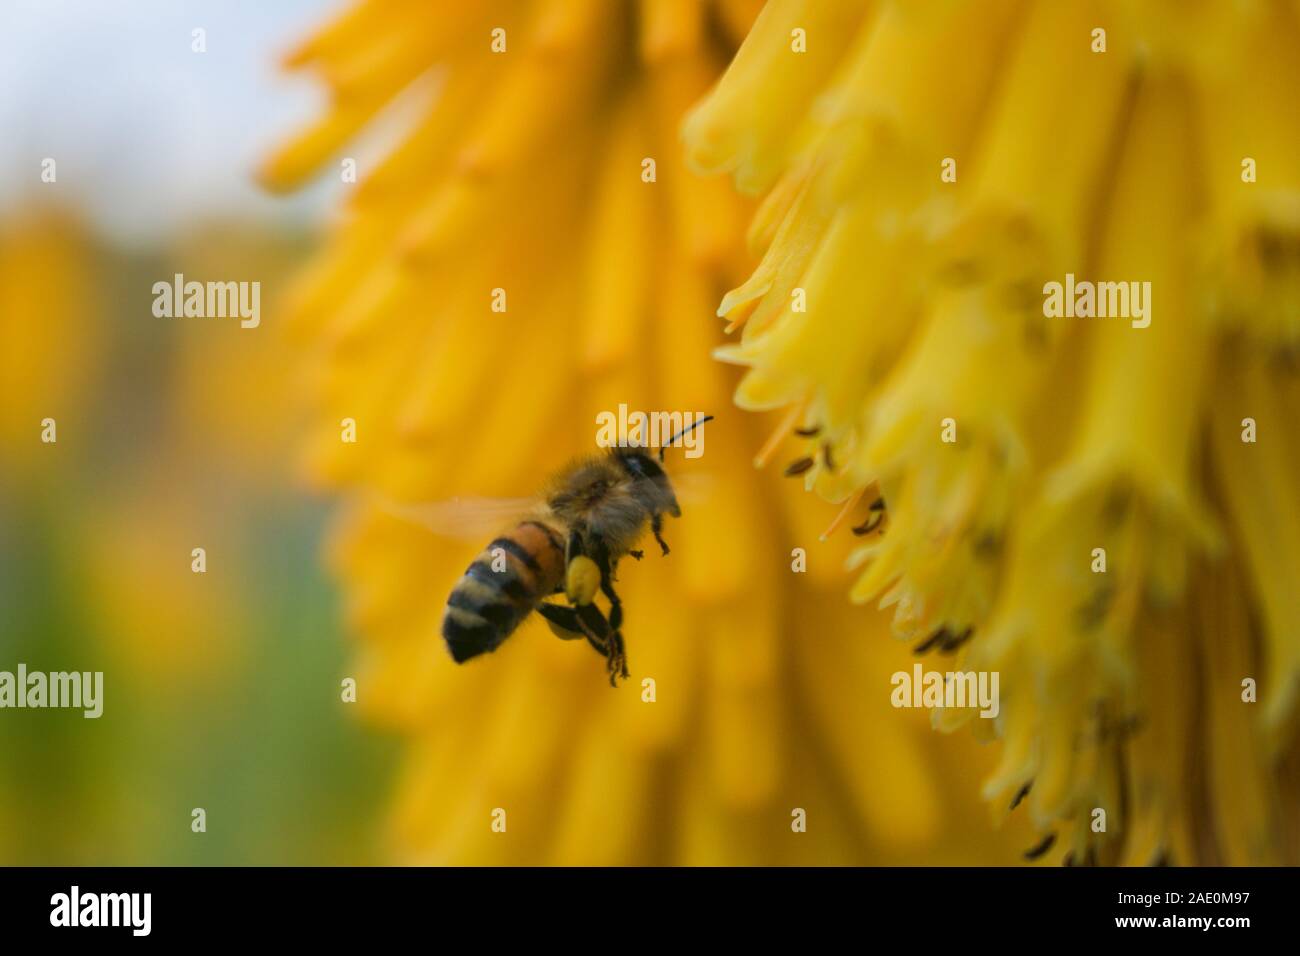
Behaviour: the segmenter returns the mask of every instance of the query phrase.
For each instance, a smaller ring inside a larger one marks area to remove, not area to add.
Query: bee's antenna
[[[658,456],[661,463],[663,462],[666,449],[674,444],[679,439],[709,421],[714,419],[713,415],[708,415],[685,427],[670,438],[668,442],[660,447]]]

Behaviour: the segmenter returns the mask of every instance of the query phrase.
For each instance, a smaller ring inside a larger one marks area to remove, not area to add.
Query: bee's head
[[[672,436],[658,451],[657,457],[638,447],[618,447],[613,449],[613,456],[631,478],[638,493],[654,513],[665,512],[674,517],[680,517],[680,508],[670,482],[663,467],[665,449],[673,446],[681,438],[714,418],[710,415],[701,417]]]
[[[680,517],[680,509],[666,472],[658,460],[641,448],[614,448],[614,455],[626,472],[632,479],[641,495],[649,499],[654,504],[655,510],[665,512],[674,517]]]

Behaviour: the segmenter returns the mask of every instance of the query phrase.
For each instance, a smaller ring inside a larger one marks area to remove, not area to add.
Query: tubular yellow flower
[[[983,788],[999,814],[1020,794],[1053,859],[1068,861],[1294,863],[1295,785],[1295,696],[1300,679],[1300,606],[1292,583],[1300,563],[1297,402],[1300,151],[1291,101],[1300,85],[1300,20],[1292,3],[1057,3],[1009,0],[981,4],[772,0],[723,77],[683,123],[688,159],[703,172],[733,172],[740,191],[766,194],[749,234],[763,260],[748,280],[722,298],[718,313],[743,332],[717,356],[747,368],[734,399],[747,410],[787,409],[788,421],[818,429],[806,485],[833,502],[880,495],[888,519],[851,560],[863,568],[851,596],[894,607],[894,632],[922,649],[957,646],[963,667],[1001,675],[1001,761]],[[1148,283],[1144,317],[1050,317],[1044,297],[1065,277]],[[970,722],[972,710],[935,710],[933,723],[946,731]],[[791,44],[803,29],[806,53]]]
[[[850,549],[833,541],[813,551],[825,510],[784,499],[751,467],[757,432],[723,407],[736,378],[709,357],[721,338],[707,320],[713,304],[749,263],[735,239],[746,211],[725,182],[689,175],[676,142],[682,115],[707,89],[754,16],[756,2],[553,0],[512,4],[417,4],[369,0],[305,43],[290,62],[315,67],[334,93],[331,113],[269,160],[262,174],[271,187],[292,188],[398,101],[415,97],[411,126],[349,197],[346,220],[299,284],[288,317],[313,356],[307,370],[316,405],[305,470],[349,499],[329,553],[358,645],[358,706],[410,740],[391,828],[393,857],[405,861],[568,863],[984,862],[1010,859],[954,797],[987,762],[966,743],[937,742],[919,714],[900,719],[878,687],[906,656],[902,649],[858,640],[869,619],[835,593],[835,571]],[[611,693],[598,658],[530,623],[490,657],[456,667],[437,638],[447,592],[487,539],[435,534],[401,516],[428,500],[527,494],[575,453],[591,450],[597,414],[620,407],[718,412],[700,460],[668,459],[683,489],[683,518],[666,527],[672,556],[627,563],[620,573],[632,681]],[[807,573],[791,573],[793,548],[809,548]],[[801,834],[790,829],[796,808],[818,823]],[[766,168],[778,135],[754,145]],[[508,839],[491,827],[495,809],[506,811]],[[355,422],[356,443],[339,441],[342,421]]]

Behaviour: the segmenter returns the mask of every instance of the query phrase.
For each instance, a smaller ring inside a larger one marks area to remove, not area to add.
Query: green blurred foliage
[[[395,758],[395,744],[365,728],[339,694],[350,654],[318,556],[325,506],[307,500],[289,476],[295,452],[287,368],[273,384],[264,373],[291,354],[275,325],[273,300],[304,249],[304,241],[226,223],[165,250],[121,249],[81,233],[74,242],[95,293],[77,314],[83,330],[96,327],[103,344],[81,408],[59,421],[59,445],[22,453],[0,447],[0,669],[104,671],[104,716],[86,720],[79,710],[0,710],[0,865],[352,864],[377,862],[376,829]],[[176,271],[198,279],[258,280],[263,283],[262,328],[154,318],[150,286]],[[207,575],[176,583],[191,573],[189,548],[170,545],[200,538],[183,526],[192,516],[195,528],[219,529],[221,546]],[[40,315],[5,317],[7,333],[74,337],[79,328],[42,328]],[[176,644],[165,654],[130,642],[153,631]],[[166,542],[157,560],[125,557],[128,549],[157,540]],[[124,527],[140,534],[117,562],[115,533]],[[214,434],[203,409],[208,397],[224,420],[225,434]],[[220,615],[190,599],[211,587]],[[191,832],[191,810],[206,809],[207,831]],[[224,647],[216,653],[204,645],[215,633]],[[165,492],[153,512],[154,488]]]

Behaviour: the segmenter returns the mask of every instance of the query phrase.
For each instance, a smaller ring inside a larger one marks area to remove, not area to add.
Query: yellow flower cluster
[[[723,338],[708,320],[716,300],[751,264],[739,241],[747,211],[726,182],[688,174],[678,139],[681,118],[715,80],[755,15],[756,2],[560,0],[483,4],[362,1],[289,58],[327,82],[332,104],[325,117],[268,160],[262,178],[274,188],[292,188],[328,163],[360,171],[341,224],[299,286],[289,316],[309,352],[308,384],[315,403],[307,470],[349,502],[330,553],[358,645],[358,706],[408,741],[391,834],[393,858],[409,861],[564,863],[992,862],[1014,858],[970,807],[982,762],[969,742],[932,736],[922,715],[890,708],[888,676],[907,651],[871,637],[875,618],[847,604],[838,585],[847,541],[816,547],[826,506],[781,495],[750,465],[762,425],[725,408],[737,377],[709,356]],[[621,567],[631,681],[611,692],[600,658],[531,622],[494,653],[457,667],[442,648],[438,628],[450,588],[487,539],[431,532],[401,516],[426,501],[528,495],[573,454],[592,450],[598,412],[629,408],[714,413],[701,459],[668,458],[684,514],[664,530],[673,552]],[[365,133],[386,131],[392,144],[375,165],[350,146]],[[791,572],[793,548],[808,550],[808,573]],[[345,419],[355,425],[355,442],[340,440]],[[490,826],[503,809],[506,833]]]
[[[1300,379],[1295,372],[1300,333],[1300,8],[1282,0],[1219,2],[772,0],[722,79],[684,124],[689,160],[701,171],[731,173],[742,192],[764,196],[748,236],[762,263],[718,308],[741,337],[718,355],[747,368],[735,401],[748,410],[781,410],[807,437],[807,486],[849,510],[880,497],[889,517],[853,556],[863,568],[852,596],[894,608],[894,631],[924,647],[958,648],[964,668],[999,672],[1003,710],[993,728],[1005,745],[984,793],[1002,809],[1024,795],[1035,825],[1066,862],[1297,862],[1295,696],[1300,680],[1300,494]],[[1148,320],[1047,317],[1047,283],[1079,279],[1149,283]],[[935,711],[935,725],[951,730],[972,712]]]

